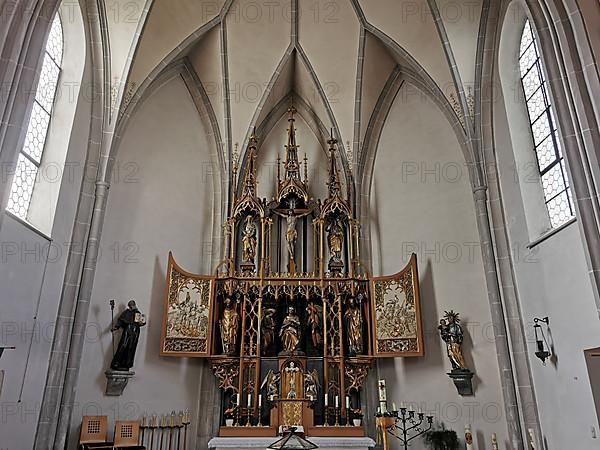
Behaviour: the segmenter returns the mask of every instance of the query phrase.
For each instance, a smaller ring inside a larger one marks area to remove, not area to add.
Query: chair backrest
[[[115,421],[114,446],[117,447],[121,447],[138,446],[140,425],[138,421]]]
[[[103,443],[107,441],[107,429],[108,425],[107,416],[83,416],[82,420],[79,444],[96,443]]]

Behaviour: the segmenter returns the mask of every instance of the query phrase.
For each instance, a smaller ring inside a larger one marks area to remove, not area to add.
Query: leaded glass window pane
[[[550,102],[550,98],[545,79],[544,69],[535,35],[529,21],[527,21],[521,38],[519,64],[523,89],[531,127],[532,136],[542,183],[545,200],[552,228],[557,227],[574,217],[573,201],[568,181],[566,169],[559,142],[554,114]]]
[[[7,210],[21,218],[26,218],[33,191],[35,181],[37,174],[38,167],[25,156],[20,153],[18,160],[9,197],[8,201]]]
[[[39,168],[46,143],[53,105],[55,100],[63,53],[63,35],[61,22],[57,13],[53,21],[47,42],[38,84],[23,146],[19,154],[7,206],[7,210],[24,220],[26,220]]]

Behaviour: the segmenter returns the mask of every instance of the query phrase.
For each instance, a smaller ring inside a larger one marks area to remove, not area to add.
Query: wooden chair
[[[107,441],[108,423],[107,416],[83,416],[82,420],[79,443],[79,448],[86,450],[92,448],[110,448],[111,444]]]
[[[113,444],[115,448],[141,449],[145,449],[145,447],[139,445],[140,425],[138,421],[115,421],[114,443]]]

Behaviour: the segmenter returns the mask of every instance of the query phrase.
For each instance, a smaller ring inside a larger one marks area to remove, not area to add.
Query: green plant
[[[457,434],[454,430],[449,430],[445,429],[444,425],[442,424],[440,429],[430,431],[425,434],[423,439],[428,447],[433,450],[459,450],[459,442]]]

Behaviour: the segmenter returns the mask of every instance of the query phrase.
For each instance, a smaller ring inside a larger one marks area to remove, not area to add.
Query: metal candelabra
[[[408,410],[402,406],[399,411],[386,412],[383,415],[379,414],[376,416],[377,422],[377,428],[381,430],[383,434],[384,449],[387,450],[389,447],[387,436],[389,434],[400,440],[404,450],[408,450],[409,442],[418,437],[431,430],[434,416],[430,415],[425,416],[423,412],[416,413],[412,410]]]

